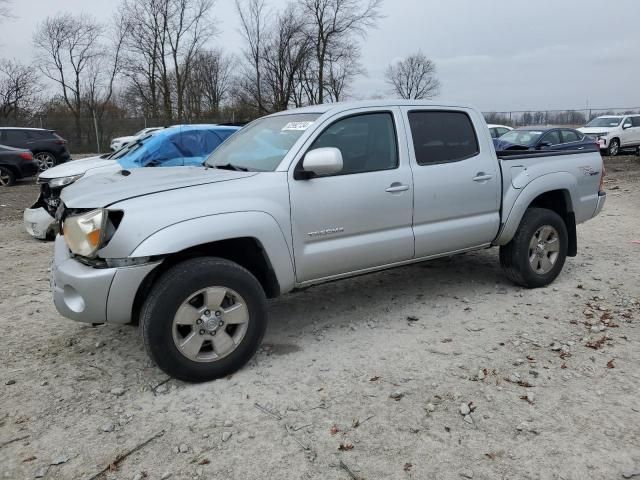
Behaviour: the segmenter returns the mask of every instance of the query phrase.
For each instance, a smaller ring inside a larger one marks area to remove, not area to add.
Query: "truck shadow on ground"
[[[492,249],[429,261],[320,285],[285,295],[270,302],[269,324],[261,352],[270,355],[296,355],[314,336],[314,330],[328,324],[344,328],[351,325],[357,328],[365,326],[369,320],[384,318],[400,318],[430,307],[463,310],[465,302],[475,303],[485,301],[487,295],[520,291],[502,276],[496,250]],[[109,366],[108,370],[116,377],[137,371],[137,375],[161,378],[164,374],[153,365],[146,355],[136,327],[124,325],[106,325],[95,329],[83,324],[71,338],[55,338],[51,348],[61,354],[61,343],[74,344],[74,348],[66,350],[70,364],[74,364],[74,353],[78,354],[77,362],[90,350],[96,351],[92,362]],[[93,347],[103,342],[110,346],[107,350]]]
[[[331,322],[335,324],[364,323],[372,316],[393,315],[430,305],[445,304],[449,306],[459,300],[467,301],[473,297],[519,290],[502,275],[496,249],[492,249],[429,261],[320,285],[286,295],[270,303],[270,322],[267,337],[271,338],[292,332],[292,328],[304,329],[315,323]],[[482,297],[475,300],[482,301]]]

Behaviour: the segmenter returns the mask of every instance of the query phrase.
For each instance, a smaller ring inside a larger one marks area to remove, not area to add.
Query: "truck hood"
[[[617,129],[617,127],[583,127],[576,129],[579,131],[586,134],[590,134],[601,133],[599,134],[609,133]]]
[[[84,174],[89,170],[95,168],[101,168],[119,164],[114,160],[104,159],[98,156],[86,158],[86,159],[70,161],[46,170],[40,174],[39,178],[43,180]]]
[[[66,206],[72,208],[102,208],[118,202],[133,198],[156,193],[207,184],[246,178],[256,175],[259,172],[242,172],[211,168],[207,168],[199,167],[177,167],[149,168],[136,169],[131,171],[126,170],[106,175],[98,175],[82,178],[62,191],[61,198]]]

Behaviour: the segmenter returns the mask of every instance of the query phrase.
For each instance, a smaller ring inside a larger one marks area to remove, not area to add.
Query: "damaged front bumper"
[[[131,322],[134,302],[138,289],[148,274],[161,262],[155,261],[139,265],[110,268],[97,268],[86,265],[73,258],[63,237],[58,235],[55,242],[54,257],[51,267],[50,285],[56,309],[65,317],[76,321],[90,323],[115,323],[122,324]]]
[[[31,208],[25,209],[23,216],[25,230],[32,236],[38,239],[43,239],[53,238],[58,232],[58,227],[57,223],[47,210],[36,203]]]
[[[40,192],[38,198],[32,206],[24,211],[23,219],[25,230],[32,236],[38,239],[53,239],[59,230],[57,221],[55,219],[55,212],[60,203],[59,194],[60,196],[60,189],[51,189],[46,181],[38,179],[38,183],[40,187]]]

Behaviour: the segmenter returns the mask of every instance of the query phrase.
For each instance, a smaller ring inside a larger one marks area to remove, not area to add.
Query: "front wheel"
[[[187,260],[172,267],[164,273],[153,287],[141,311],[140,324],[142,336],[148,354],[163,371],[177,379],[193,382],[207,381],[226,376],[241,368],[254,354],[258,348],[265,332],[267,321],[267,304],[265,294],[259,282],[250,272],[239,265],[228,260],[211,257],[204,257]]]
[[[611,140],[607,149],[607,155],[610,156],[616,156],[619,154],[620,150],[620,141],[616,138],[615,138]]]
[[[545,286],[554,281],[561,271],[566,259],[568,243],[568,235],[566,226],[563,220],[556,212],[541,208],[530,208],[525,213],[517,231],[512,240],[507,245],[500,247],[500,262],[507,276],[515,283],[528,288],[536,288]]]

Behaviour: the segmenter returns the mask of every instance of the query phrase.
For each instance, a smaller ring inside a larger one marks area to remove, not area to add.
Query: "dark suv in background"
[[[7,127],[0,127],[0,145],[3,145],[30,150],[38,164],[40,172],[71,159],[67,146],[67,141],[58,135],[52,130],[33,128]]]

